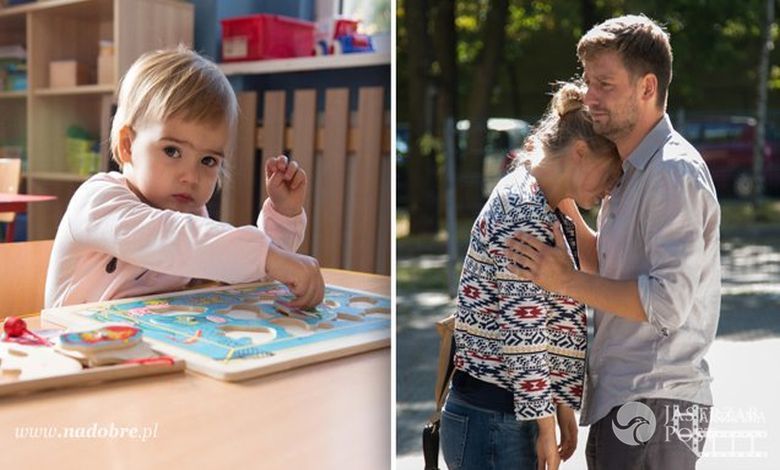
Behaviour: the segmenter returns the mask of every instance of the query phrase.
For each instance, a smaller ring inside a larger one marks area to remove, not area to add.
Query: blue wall
[[[220,20],[227,18],[258,13],[270,13],[314,21],[314,0],[190,0],[195,7],[195,49],[204,55],[215,60],[221,60],[221,31]]]

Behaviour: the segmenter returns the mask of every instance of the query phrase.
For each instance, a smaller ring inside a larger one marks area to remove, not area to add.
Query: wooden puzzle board
[[[41,315],[43,321],[65,327],[82,329],[114,324],[131,324],[143,330],[144,338],[156,351],[185,360],[188,369],[222,380],[232,381],[245,379],[390,345],[390,298],[359,291],[326,285],[324,302],[311,312],[291,308],[285,304],[294,298],[287,288],[279,283],[272,282],[214,288],[44,310]]]

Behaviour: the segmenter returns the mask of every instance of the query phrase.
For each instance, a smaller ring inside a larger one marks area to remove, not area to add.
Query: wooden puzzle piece
[[[16,380],[23,380],[75,373],[82,370],[82,365],[76,360],[58,353],[53,348],[28,346],[6,343],[0,343],[0,369],[5,375],[8,371]]]
[[[97,329],[86,331],[66,333],[60,336],[59,341],[61,349],[81,351],[87,353],[105,350],[129,348],[137,344],[141,341],[142,333],[140,329],[131,326],[119,325],[111,325]]]
[[[280,314],[295,318],[303,318],[320,319],[321,317],[316,309],[301,309],[290,305],[289,301],[283,300],[276,300],[273,305],[274,309]]]
[[[60,345],[54,346],[56,350],[61,353],[77,360],[88,367],[122,363],[129,360],[149,358],[156,356],[156,354],[149,345],[142,341],[130,347],[119,349],[109,349],[90,351],[67,349],[63,349]]]

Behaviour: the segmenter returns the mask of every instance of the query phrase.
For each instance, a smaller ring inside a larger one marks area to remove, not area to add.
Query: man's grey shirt
[[[582,425],[591,424],[606,416],[613,407],[642,398],[660,398],[679,399],[707,405],[712,405],[709,369],[704,356],[715,337],[720,312],[720,210],[711,176],[698,151],[673,129],[667,114],[660,121],[623,163],[624,174],[619,184],[604,202],[599,213],[597,246],[600,276],[617,280],[637,280],[640,299],[649,322],[633,322],[599,310],[594,311],[594,336],[589,349],[588,370],[581,420]]]

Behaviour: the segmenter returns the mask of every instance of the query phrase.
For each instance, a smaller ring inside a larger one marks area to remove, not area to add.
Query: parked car
[[[754,184],[752,175],[753,169],[753,144],[757,123],[754,118],[734,116],[713,116],[687,120],[682,127],[682,133],[699,151],[707,164],[719,195],[730,195],[746,199],[752,195]],[[764,170],[765,188],[768,193],[780,193],[780,136],[775,127],[770,125],[766,130],[766,143],[764,151]]]
[[[487,199],[495,186],[506,173],[511,165],[510,152],[520,149],[529,133],[531,128],[529,124],[523,120],[506,118],[489,118],[487,124],[488,130],[484,152],[482,186],[483,196]],[[461,120],[456,124],[459,148],[462,159],[465,154],[468,132],[470,125],[469,120]]]
[[[530,130],[530,126],[524,121],[516,119],[500,118],[490,118],[487,123],[488,131],[484,153],[482,182],[483,188],[483,197],[488,198],[493,189],[500,179],[507,172],[511,165],[510,151],[520,149]],[[409,129],[406,123],[399,123],[396,128],[396,204],[400,207],[408,206],[408,176],[407,165]],[[468,132],[470,125],[469,120],[461,120],[456,123],[457,140],[460,160],[458,167],[460,172],[462,160],[465,154]]]

